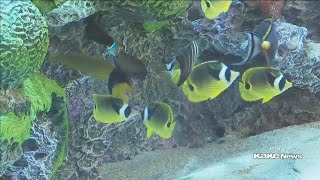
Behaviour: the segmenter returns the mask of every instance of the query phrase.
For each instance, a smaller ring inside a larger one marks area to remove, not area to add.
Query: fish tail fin
[[[153,134],[154,133],[153,130],[152,130],[148,128],[147,129],[147,138],[150,138]]]
[[[264,97],[262,103],[266,103],[270,101],[274,96],[267,96],[269,97]]]

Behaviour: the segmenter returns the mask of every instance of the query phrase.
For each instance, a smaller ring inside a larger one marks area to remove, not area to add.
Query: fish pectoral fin
[[[147,131],[147,138],[150,138],[153,134],[154,133],[153,130],[152,130],[148,128]]]

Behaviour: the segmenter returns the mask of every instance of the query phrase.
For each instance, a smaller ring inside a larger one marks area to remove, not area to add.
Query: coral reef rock
[[[295,25],[278,20],[276,23],[277,31],[279,35],[278,50],[275,58],[272,63],[272,67],[273,66],[280,70],[283,74],[287,75],[289,80],[297,87],[307,89],[314,93],[320,92],[320,54],[319,50],[320,46],[320,43],[313,42],[306,38],[308,31],[305,27],[299,27]]]
[[[1,38],[0,47],[1,81],[0,85],[1,89],[10,89],[15,88],[21,85],[23,81],[33,73],[39,70],[44,60],[48,47],[49,42],[48,33],[48,28],[45,19],[34,4],[30,1],[10,0],[1,1],[0,11],[1,21]]]
[[[48,178],[54,174],[53,170],[56,165],[57,156],[61,155],[59,149],[62,145],[66,136],[65,128],[64,130],[64,117],[63,104],[64,106],[63,98],[53,97],[54,102],[50,110],[46,113],[39,113],[36,119],[32,121],[30,137],[21,144],[17,142],[11,144],[7,141],[1,142],[0,152],[2,159],[1,158],[0,178],[9,179],[50,179]]]

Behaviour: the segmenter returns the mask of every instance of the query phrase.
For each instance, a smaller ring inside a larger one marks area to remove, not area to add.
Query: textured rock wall
[[[245,6],[241,3],[235,3],[230,12],[221,16],[221,20],[215,22],[206,20],[194,21],[202,16],[199,12],[199,2],[193,2],[189,12],[184,10],[190,5],[180,5],[183,8],[168,12],[160,9],[170,7],[170,1],[159,5],[153,1],[149,4],[144,1],[118,1],[68,1],[52,12],[45,15],[49,25],[50,39],[49,55],[68,53],[74,49],[80,49],[90,55],[101,57],[104,50],[102,46],[86,38],[84,31],[86,24],[85,18],[95,13],[101,13],[98,21],[105,30],[131,54],[146,63],[149,73],[140,90],[135,91],[130,98],[130,102],[134,108],[140,111],[152,100],[163,100],[171,104],[175,112],[177,124],[172,142],[180,146],[197,147],[212,141],[222,142],[225,135],[232,135],[244,137],[286,126],[319,120],[320,95],[311,94],[308,90],[293,88],[277,97],[267,104],[253,103],[244,102],[239,95],[237,82],[235,83],[217,98],[211,101],[195,104],[188,102],[179,88],[170,82],[169,78],[160,72],[165,69],[162,63],[163,59],[173,56],[178,49],[195,39],[204,41],[203,48],[209,48],[201,55],[201,60],[224,59],[224,54],[213,49],[233,51],[238,56],[245,56],[247,46],[241,38],[241,33],[236,33],[251,25],[247,30],[252,30],[253,26],[261,20],[261,15],[254,19],[242,18],[253,11],[244,12]],[[43,73],[56,80],[67,90],[68,103],[67,105],[70,122],[69,132],[70,138],[68,145],[67,157],[54,179],[95,179],[100,177],[96,167],[116,161],[129,160],[142,151],[148,151],[164,148],[161,140],[156,137],[146,139],[145,127],[139,117],[119,125],[109,125],[97,123],[92,116],[93,101],[92,94],[97,93],[107,94],[107,81],[100,81],[87,77],[76,71],[66,69],[60,65],[54,65],[46,61],[42,68]],[[319,58],[315,52],[318,42],[305,41],[306,33],[305,29],[282,21],[278,21],[279,33],[283,38],[280,44],[278,54],[273,65],[279,68],[299,87],[308,89],[313,92],[317,92],[319,87],[317,79],[319,72],[316,68],[319,63]],[[168,20],[168,24],[150,34],[142,25],[147,22],[157,22],[157,20]],[[201,32],[194,30],[195,23],[203,24]],[[33,159],[31,159],[27,167],[31,166]],[[179,7],[174,2],[172,8]],[[46,171],[41,171],[47,176]],[[33,167],[39,167],[40,163]],[[232,32],[228,35],[223,33]]]

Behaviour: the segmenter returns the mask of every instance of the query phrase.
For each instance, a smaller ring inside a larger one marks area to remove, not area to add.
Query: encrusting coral
[[[1,23],[0,50],[1,79],[0,88],[3,89],[11,89],[19,87],[23,82],[35,72],[38,72],[43,62],[48,49],[49,42],[48,31],[48,27],[44,17],[41,14],[37,7],[30,1],[21,1],[7,0],[5,1],[1,1],[0,10]]]

